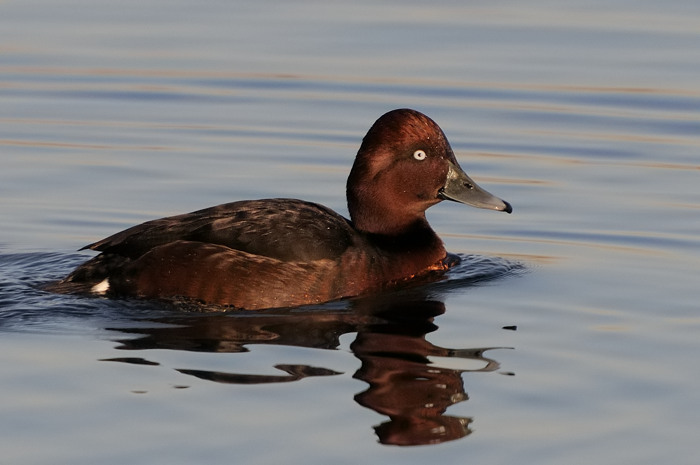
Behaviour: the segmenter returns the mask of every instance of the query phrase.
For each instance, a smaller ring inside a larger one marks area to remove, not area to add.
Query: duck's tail
[[[50,292],[65,294],[89,294],[106,295],[110,289],[109,278],[115,270],[121,269],[131,261],[132,259],[114,254],[107,254],[103,253],[91,259],[77,268],[65,278],[61,280],[48,283],[42,286],[43,290]]]

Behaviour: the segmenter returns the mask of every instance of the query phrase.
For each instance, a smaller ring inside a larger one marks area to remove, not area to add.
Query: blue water
[[[459,2],[162,2],[29,1],[0,3],[0,387],[0,462],[16,464],[229,463],[382,463],[693,464],[697,462],[698,395],[700,225],[700,7],[696,2],[500,2],[483,5]],[[76,249],[139,222],[240,199],[289,196],[322,203],[345,215],[345,180],[362,136],[378,116],[400,106],[421,110],[440,123],[465,170],[482,186],[514,205],[512,216],[445,202],[428,210],[428,218],[449,249],[464,259],[444,280],[378,296],[305,308],[231,314],[134,300],[112,300],[48,294],[39,288],[93,255]]]

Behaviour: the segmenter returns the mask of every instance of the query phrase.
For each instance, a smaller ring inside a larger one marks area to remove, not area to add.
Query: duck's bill
[[[507,202],[491,194],[479,186],[455,163],[449,162],[449,169],[445,186],[438,193],[438,197],[442,199],[455,201],[475,207],[480,208],[489,209],[511,213],[512,209],[511,205]]]

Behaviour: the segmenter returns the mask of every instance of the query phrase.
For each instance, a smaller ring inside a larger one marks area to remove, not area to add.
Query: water
[[[484,6],[454,2],[255,2],[87,2],[11,1],[0,4],[0,381],[0,448],[4,463],[358,463],[510,463],[691,464],[696,462],[698,394],[700,215],[700,8],[696,2],[498,2]],[[345,214],[344,183],[361,138],[377,116],[399,106],[420,109],[442,125],[464,169],[486,189],[514,204],[513,216],[443,203],[429,210],[429,219],[450,250],[466,260],[442,282],[364,300],[261,313],[205,314],[150,302],[116,301],[44,294],[37,285],[62,276],[92,254],[74,250],[138,222],[239,199],[285,196],[317,201]]]

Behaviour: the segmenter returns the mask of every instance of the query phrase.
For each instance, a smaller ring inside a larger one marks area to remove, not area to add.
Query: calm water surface
[[[530,2],[498,2],[484,6],[454,2],[183,2],[28,1],[0,3],[0,182],[0,462],[16,464],[269,463],[697,464],[700,333],[700,177],[700,7],[694,1]],[[431,224],[463,262],[441,282],[376,297],[307,308],[247,313],[203,313],[154,303],[49,295],[36,286],[61,276],[92,255],[76,249],[139,222],[238,199],[284,196],[316,200],[346,215],[343,185],[362,137],[377,116],[396,107],[416,107],[443,127],[463,167],[485,188],[514,204],[513,216],[444,203],[429,210]]]

